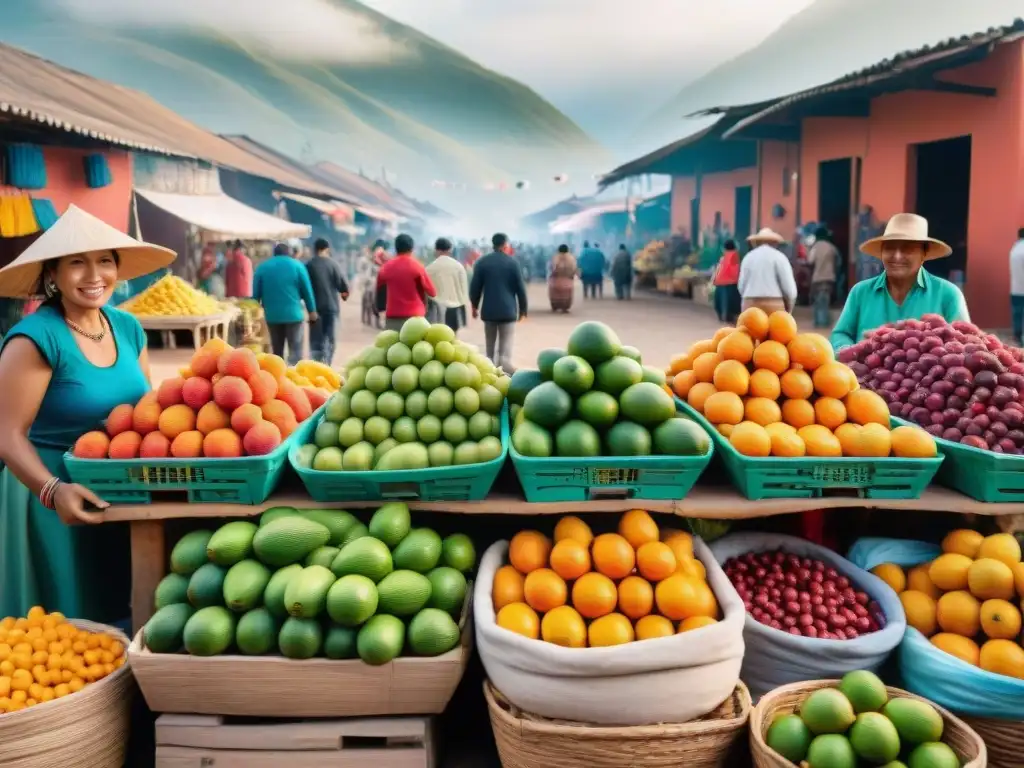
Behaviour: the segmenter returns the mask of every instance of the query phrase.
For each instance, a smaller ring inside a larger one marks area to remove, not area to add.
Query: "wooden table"
[[[530,503],[514,490],[498,490],[480,502],[409,502],[412,510],[472,515],[542,515],[584,513],[618,513],[638,507],[654,512],[692,518],[733,521],[836,508],[886,509],[913,512],[948,512],[998,518],[999,527],[1010,531],[1024,528],[1024,502],[997,504],[978,502],[955,491],[931,485],[919,499],[905,500],[870,499],[850,496],[798,499],[747,500],[731,487],[697,486],[684,499],[663,501],[609,500],[580,502]],[[286,487],[260,505],[162,503],[112,506],[104,515],[106,522],[129,522],[131,531],[132,573],[132,610],[133,626],[137,632],[154,612],[153,599],[155,588],[166,573],[165,522],[174,519],[212,519],[254,517],[271,507],[290,506],[301,508],[375,508],[382,502],[319,503],[313,500],[299,487]]]
[[[229,328],[241,311],[236,307],[232,307],[214,315],[198,316],[166,317],[144,316],[137,317],[144,330],[160,331],[165,349],[175,349],[174,331],[186,330],[192,332],[194,349],[198,349],[214,335],[227,341]]]

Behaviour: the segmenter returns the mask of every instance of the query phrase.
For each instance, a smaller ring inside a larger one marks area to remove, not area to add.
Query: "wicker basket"
[[[769,748],[764,740],[768,729],[776,716],[795,712],[808,694],[816,690],[837,686],[840,680],[818,680],[791,684],[779,687],[762,697],[750,717],[750,744],[754,767],[759,768],[792,768],[794,764]],[[986,768],[988,763],[985,742],[967,724],[946,710],[923,698],[895,687],[886,687],[890,696],[925,701],[935,707],[944,719],[943,740],[954,750],[964,768]]]
[[[124,764],[130,729],[131,705],[135,687],[129,663],[125,663],[112,674],[74,694],[13,713],[0,715],[0,763],[6,768],[119,768]],[[93,632],[103,632],[115,637],[128,649],[128,639],[116,628],[81,620],[71,622],[77,627]]]
[[[1021,765],[1024,752],[1024,721],[965,716],[961,718],[984,740],[988,754],[988,765],[992,768],[1017,768]]]
[[[728,765],[735,747],[742,749],[742,738],[752,707],[749,691],[740,681],[732,695],[715,710],[702,718],[687,723],[626,727],[605,727],[546,719],[523,712],[506,700],[489,682],[485,681],[484,690],[498,751],[503,768],[674,768],[715,768]]]

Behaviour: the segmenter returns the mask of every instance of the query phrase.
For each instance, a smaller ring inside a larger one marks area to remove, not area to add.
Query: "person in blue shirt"
[[[597,245],[591,247],[589,241],[584,241],[583,250],[578,260],[578,265],[584,289],[584,299],[591,298],[603,298],[603,288],[604,276],[607,266],[606,258]]]
[[[175,259],[174,251],[137,241],[73,206],[45,233],[0,272],[0,297],[22,298],[45,295],[45,303],[10,329],[0,351],[0,500],[0,615],[24,616],[35,605],[73,617],[111,623],[128,617],[131,578],[128,531],[122,524],[97,524],[107,503],[86,487],[70,482],[62,458],[84,434],[104,429],[103,423],[114,406],[137,403],[151,388],[145,333],[136,318],[107,304],[119,280],[130,280],[167,266]],[[106,456],[106,439],[97,435],[98,454]]]
[[[293,256],[293,248],[287,244],[279,243],[274,248],[273,256],[257,268],[254,275],[253,298],[261,303],[270,334],[273,354],[287,359],[289,364],[294,366],[301,360],[305,336],[303,320],[313,324],[318,320],[317,308],[308,271],[298,259]]]

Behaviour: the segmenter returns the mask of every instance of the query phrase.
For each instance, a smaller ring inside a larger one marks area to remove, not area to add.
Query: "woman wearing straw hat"
[[[890,219],[882,235],[865,241],[860,247],[861,252],[882,261],[883,272],[877,276],[857,283],[851,291],[831,337],[832,346],[838,350],[856,343],[867,332],[888,323],[917,318],[929,313],[941,315],[946,321],[969,320],[969,314],[963,294],[955,284],[932,274],[923,268],[924,261],[947,257],[952,250],[946,243],[928,236],[928,220],[916,214],[900,213]]]
[[[785,242],[783,237],[769,228],[764,228],[747,238],[753,249],[741,260],[738,288],[742,299],[742,310],[757,306],[768,314],[779,310],[792,311],[797,297],[797,288],[791,264],[787,256],[775,247]]]
[[[33,314],[20,321],[4,339],[0,362],[0,460],[5,465],[0,478],[0,615],[23,615],[34,604],[75,617],[108,622],[126,617],[130,582],[127,531],[113,525],[91,525],[102,521],[95,511],[108,505],[86,488],[67,481],[62,456],[83,433],[102,428],[102,422],[114,406],[137,402],[150,388],[145,332],[132,315],[106,306],[118,281],[139,277],[171,264],[175,252],[135,240],[72,205],[55,224],[0,273],[0,296],[23,298],[43,294],[47,301]]]

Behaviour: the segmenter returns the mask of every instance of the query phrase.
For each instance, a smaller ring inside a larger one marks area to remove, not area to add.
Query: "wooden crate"
[[[377,718],[291,721],[242,719],[213,716],[164,714],[156,720],[156,768],[279,768],[284,765],[290,768],[433,768],[436,764],[433,717],[381,717]]]

